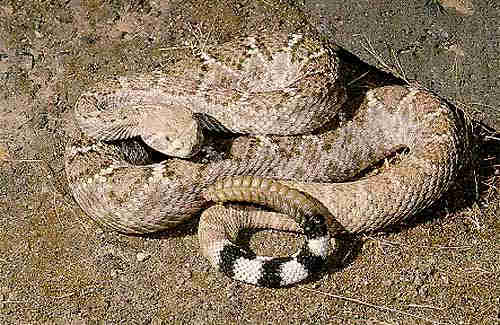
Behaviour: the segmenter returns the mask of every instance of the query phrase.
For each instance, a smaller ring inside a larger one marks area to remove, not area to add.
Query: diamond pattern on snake
[[[466,123],[454,109],[429,91],[409,86],[387,86],[368,91],[361,105],[351,120],[334,129],[326,127],[346,100],[346,91],[339,80],[338,59],[332,43],[314,35],[273,33],[243,37],[221,45],[200,49],[174,65],[169,73],[154,73],[113,78],[97,84],[82,95],[75,106],[74,118],[68,125],[69,142],[65,154],[65,170],[74,198],[86,213],[104,227],[124,233],[149,233],[172,227],[202,211],[199,233],[201,251],[214,267],[237,280],[261,286],[274,287],[286,286],[301,281],[322,268],[328,254],[328,238],[346,232],[354,233],[375,230],[397,223],[434,203],[447,190],[465,161],[468,143]],[[306,242],[294,256],[283,258],[259,257],[232,244],[240,228],[268,228],[303,232]],[[374,176],[352,181],[354,175],[401,146],[409,150],[399,163]],[[276,212],[237,210],[210,203],[226,201],[256,203],[272,208]],[[223,130],[234,135],[221,148],[205,149],[220,139],[212,131]]]

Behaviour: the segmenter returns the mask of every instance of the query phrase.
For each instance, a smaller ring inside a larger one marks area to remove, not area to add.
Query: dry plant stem
[[[383,306],[379,306],[356,299],[338,295],[336,295],[324,292],[303,287],[301,287],[300,290],[308,291],[321,294],[332,298],[339,299],[359,304],[380,310],[399,314],[433,323],[434,324],[445,324],[447,323],[442,323],[428,318],[405,312],[395,309]]]

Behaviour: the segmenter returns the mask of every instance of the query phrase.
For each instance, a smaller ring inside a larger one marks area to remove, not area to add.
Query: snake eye
[[[311,217],[312,222],[316,223],[314,224],[319,224],[325,222],[325,220],[324,216],[320,215],[315,215]]]

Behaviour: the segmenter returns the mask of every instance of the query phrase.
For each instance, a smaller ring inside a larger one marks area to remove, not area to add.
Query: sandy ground
[[[473,156],[474,164],[437,204],[399,227],[382,232],[349,238],[338,262],[332,261],[325,273],[307,283],[290,288],[276,290],[255,288],[229,280],[214,272],[199,254],[196,232],[197,218],[174,230],[144,237],[126,236],[102,230],[83,213],[72,199],[65,180],[62,155],[65,142],[64,124],[79,94],[91,83],[116,75],[156,69],[166,71],[178,52],[184,50],[192,41],[217,42],[266,24],[275,24],[291,31],[304,18],[295,8],[272,1],[237,1],[211,2],[70,0],[72,1],[0,2],[0,186],[0,318],[2,324],[23,323],[247,323],[422,324],[492,324],[500,322],[500,221],[500,165],[498,136],[476,123],[480,144]],[[436,3],[424,7],[425,1],[388,1],[379,6],[367,1],[346,1],[343,9],[329,2],[307,2],[308,18],[358,56],[404,77],[418,79],[455,103],[477,120],[498,129],[498,78],[500,71],[493,47],[498,51],[498,39],[478,39],[475,30],[490,30],[483,37],[498,35],[498,22],[488,25],[495,3],[488,9],[478,1],[473,10],[457,1],[446,0],[441,10]],[[279,238],[291,252],[295,237],[260,231],[248,240],[257,252],[284,253],[273,245]],[[390,61],[392,51],[380,51],[380,24],[391,25],[390,43],[403,51],[406,36],[420,41],[398,55],[401,60]],[[344,53],[356,66],[347,78],[353,88],[381,76],[386,83],[389,79]],[[366,24],[352,24],[356,10],[364,13]],[[353,48],[356,27],[363,29],[362,43]],[[456,43],[455,33],[462,30],[457,22],[469,24]],[[466,59],[479,64],[473,71]],[[398,40],[398,26],[405,31]],[[436,28],[426,30],[428,23]]]

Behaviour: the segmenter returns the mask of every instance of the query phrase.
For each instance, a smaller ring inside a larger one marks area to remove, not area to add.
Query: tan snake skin
[[[286,121],[285,117],[291,115],[293,122],[276,127],[271,133],[283,134],[293,125],[299,125],[291,134],[301,133],[320,127],[330,120],[344,100],[344,92],[336,81],[335,56],[330,59],[317,55],[330,47],[314,39],[304,38],[305,42],[296,42],[297,36],[266,37],[262,42],[252,37],[222,46],[200,61],[212,62],[210,68],[201,63],[189,69],[183,63],[173,70],[171,76],[157,75],[110,81],[83,95],[77,106],[76,119],[68,128],[71,140],[67,146],[65,162],[68,182],[76,200],[87,214],[104,226],[124,233],[145,233],[172,227],[203,209],[215,195],[201,193],[221,178],[244,175],[262,176],[276,179],[319,200],[342,225],[346,231],[357,232],[378,229],[414,214],[433,203],[447,190],[466,158],[468,135],[463,120],[444,102],[428,92],[410,87],[385,87],[368,92],[364,102],[352,120],[335,129],[324,128],[315,134],[304,135],[255,137],[241,136],[234,139],[227,154],[211,163],[211,157],[194,156],[192,160],[163,157],[159,160],[137,137],[124,141],[100,141],[140,135],[147,144],[149,116],[145,119],[140,108],[144,104],[156,113],[178,108],[210,115],[231,131],[247,133],[261,133],[273,118]],[[410,151],[399,164],[373,177],[341,184],[334,183],[348,180],[375,161],[403,146]],[[100,124],[108,109],[126,107],[118,124],[113,116],[108,124]],[[194,155],[196,145],[179,144],[186,156]],[[264,75],[268,85],[261,90],[254,82]],[[298,43],[312,51],[294,52]],[[307,114],[297,113],[297,107],[310,109]],[[240,69],[245,73],[235,77],[232,72]],[[220,62],[230,62],[227,68],[219,66]],[[305,53],[298,62],[295,53]],[[234,48],[238,55],[229,55]],[[235,115],[228,114],[227,105]],[[231,178],[225,186],[231,188]]]
[[[80,97],[75,107],[75,117],[81,129],[87,136],[99,140],[110,140],[123,139],[139,136],[152,148],[167,155],[188,159],[199,151],[203,137],[195,115],[207,123],[217,122],[212,128],[222,127],[225,132],[244,134],[267,134],[288,135],[303,134],[315,130],[333,118],[345,99],[345,91],[338,82],[338,60],[329,43],[298,34],[276,34],[243,37],[216,47],[193,49],[196,55],[186,54],[186,58],[174,64],[168,73],[154,73],[115,78],[99,83]]]
[[[305,161],[314,161],[302,170],[306,174],[314,174],[314,168],[323,171],[338,168],[336,175],[349,177],[365,167],[362,162],[375,161],[378,156],[403,148],[406,152],[394,166],[384,168],[379,174],[344,183],[300,181],[272,181],[253,176],[237,177],[228,177],[209,187],[204,193],[206,199],[217,202],[236,201],[263,205],[283,213],[239,210],[217,206],[211,207],[202,213],[198,231],[202,253],[214,267],[233,279],[260,286],[279,287],[294,284],[319,271],[326,250],[325,241],[328,237],[322,229],[307,221],[301,222],[299,209],[318,211],[308,214],[325,216],[332,237],[344,231],[352,233],[375,230],[398,222],[419,212],[438,200],[449,187],[457,175],[458,170],[468,162],[469,138],[467,123],[443,101],[426,91],[414,87],[388,86],[368,91],[363,103],[352,120],[338,129],[304,137],[290,146],[290,138],[274,138],[275,154],[285,160],[293,155],[291,150],[298,150],[304,153],[300,166],[306,165]],[[308,241],[303,246],[293,257],[273,259],[258,256],[234,246],[233,241],[240,229],[264,226],[271,229],[295,231],[298,225],[286,221],[287,216],[293,216],[299,222]],[[291,164],[280,170],[286,174],[296,172],[297,164]],[[252,148],[252,155],[259,155],[270,148]],[[331,150],[349,158],[322,154]],[[312,229],[318,234],[312,237],[308,233]]]
[[[459,171],[468,161],[470,135],[465,120],[454,110],[439,98],[424,90],[411,87],[391,86],[373,89],[367,93],[364,101],[353,120],[337,130],[329,131],[317,136],[306,137],[301,143],[295,143],[293,147],[303,152],[315,148],[306,158],[316,160],[318,168],[329,163],[340,169],[334,174],[349,177],[366,166],[362,162],[373,162],[377,157],[403,147],[409,151],[397,165],[386,169],[380,174],[354,181],[342,183],[282,181],[280,183],[308,194],[323,204],[347,232],[354,233],[379,229],[398,222],[417,213],[435,202],[447,190]],[[206,191],[205,198],[216,202],[237,201],[265,204],[265,192],[260,196],[248,194],[258,181],[247,186],[237,178],[229,178],[220,181]],[[339,156],[315,155],[319,151],[335,151]],[[279,225],[273,225],[271,221],[268,227],[278,229]],[[289,139],[282,138],[278,141],[289,142]],[[289,173],[283,168],[283,175]],[[326,156],[329,161],[322,161]],[[275,209],[283,210],[280,206]]]
[[[329,43],[310,36],[277,33],[269,35],[250,36],[216,47],[201,49],[197,54],[177,63],[167,75],[158,73],[115,78],[98,84],[80,97],[75,108],[75,119],[68,124],[69,141],[65,158],[67,179],[75,199],[87,214],[104,226],[125,233],[151,232],[174,226],[199,211],[207,202],[199,193],[221,176],[248,175],[273,176],[284,162],[276,157],[257,156],[243,160],[227,159],[212,163],[203,163],[211,160],[201,154],[190,160],[162,157],[163,162],[154,162],[152,152],[144,143],[163,153],[178,157],[195,156],[201,146],[202,137],[194,114],[202,114],[209,124],[216,120],[215,129],[221,124],[226,131],[242,133],[302,134],[320,127],[332,119],[345,99],[345,89],[337,82],[337,58]],[[245,147],[252,143],[232,146],[248,151]],[[312,179],[305,175],[301,179]]]

